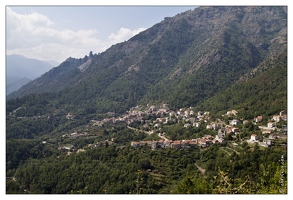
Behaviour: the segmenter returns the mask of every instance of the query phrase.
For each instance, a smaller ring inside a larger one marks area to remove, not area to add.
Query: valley
[[[126,41],[113,45],[102,53],[95,54],[91,51],[82,58],[68,58],[58,66],[53,68],[7,96],[6,107],[6,194],[287,194],[287,150],[289,145],[287,139],[288,113],[287,19],[287,6],[203,6],[163,20]]]

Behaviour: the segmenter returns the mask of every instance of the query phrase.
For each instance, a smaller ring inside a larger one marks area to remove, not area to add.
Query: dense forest
[[[262,149],[258,146],[251,146],[245,143],[233,150],[229,146],[214,145],[206,150],[197,149],[185,150],[179,150],[163,149],[154,151],[147,147],[134,148],[129,146],[119,146],[113,145],[105,146],[83,152],[73,154],[69,156],[63,154],[51,156],[54,152],[39,145],[33,146],[32,142],[23,141],[18,144],[12,141],[11,148],[16,147],[12,160],[27,159],[16,170],[14,165],[8,164],[7,181],[7,193],[37,193],[42,194],[57,193],[61,194],[68,193],[105,194],[109,193],[116,194],[209,194],[249,194],[254,193],[258,194],[279,193],[287,193],[287,173],[286,165],[287,155],[284,148],[270,148]],[[196,166],[201,166],[202,171]],[[280,180],[285,180],[281,185]],[[8,148],[8,154],[12,151]],[[26,157],[28,153],[31,157]]]

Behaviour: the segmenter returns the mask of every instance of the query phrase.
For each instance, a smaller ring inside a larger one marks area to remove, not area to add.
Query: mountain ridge
[[[10,93],[19,89],[24,85],[31,81],[40,76],[44,73],[50,70],[50,69],[54,66],[49,63],[45,61],[41,61],[36,59],[28,58],[22,55],[18,54],[14,54],[10,55],[6,55],[6,95],[10,94]],[[55,61],[51,61],[52,64],[52,62],[58,65]],[[15,77],[19,77],[16,80]]]
[[[194,105],[231,86],[272,56],[277,56],[287,48],[287,12],[286,7],[231,7],[201,7],[178,14],[171,18],[166,18],[161,22],[142,32],[125,42],[115,44],[104,52],[77,59],[69,58],[65,61],[42,76],[8,97],[8,99],[19,97],[31,93],[58,92],[67,103],[74,104],[78,101],[81,107],[89,106],[98,112],[104,112],[114,108],[122,111],[140,102],[168,102],[174,107]],[[86,68],[81,67],[87,62]]]

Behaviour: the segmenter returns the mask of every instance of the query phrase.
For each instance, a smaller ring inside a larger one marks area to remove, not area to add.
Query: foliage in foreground
[[[51,156],[39,159],[29,158],[16,169],[7,170],[7,178],[6,191],[8,194],[13,193],[28,193],[47,194],[51,193],[60,194],[75,193],[98,194],[110,193],[115,194],[168,194],[172,193],[187,194],[257,194],[261,193],[266,194],[270,193],[274,194],[287,193],[287,156],[283,147],[274,147],[263,149],[257,146],[251,147],[245,143],[234,151],[230,151],[226,146],[214,145],[207,149],[203,150],[197,149],[183,150],[159,149],[154,151],[149,149],[149,147],[141,147],[136,149],[129,146],[124,147],[112,145],[87,150],[86,152],[74,153],[68,156],[61,154],[58,156]],[[199,171],[195,164],[205,169],[205,172]]]

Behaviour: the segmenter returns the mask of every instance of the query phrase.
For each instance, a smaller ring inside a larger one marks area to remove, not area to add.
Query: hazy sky
[[[48,6],[44,7],[36,6],[6,6],[6,54],[21,54],[27,57],[42,60],[54,60],[60,62],[64,61],[67,57],[81,58],[88,54],[90,50],[96,53],[102,52],[114,44],[125,41],[129,39],[136,34],[162,21],[166,17],[171,17],[177,14],[197,7],[169,6],[81,6]]]

